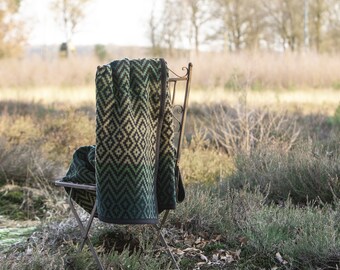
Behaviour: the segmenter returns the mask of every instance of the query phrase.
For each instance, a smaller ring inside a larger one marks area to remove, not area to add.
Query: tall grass
[[[267,146],[261,147],[254,151],[249,155],[241,153],[236,157],[235,172],[227,181],[233,186],[238,187],[249,185],[254,189],[259,187],[264,194],[268,193],[268,199],[283,203],[290,197],[294,203],[298,203],[305,204],[309,201],[317,201],[323,203],[331,203],[340,198],[340,168],[339,164],[340,158],[340,151],[339,146],[330,153],[326,151],[320,152],[310,144],[301,143],[290,151],[285,151],[277,146]]]
[[[186,66],[189,61],[193,62],[195,71],[193,81],[193,88],[213,89],[217,87],[229,89],[234,89],[245,84],[250,85],[251,89],[260,90],[266,89],[329,88],[340,89],[340,64],[338,55],[317,54],[313,52],[303,54],[258,52],[253,53],[245,52],[234,54],[229,54],[201,52],[198,56],[189,54],[176,57],[166,57],[169,67],[179,74],[183,73],[181,67]],[[56,87],[85,86],[93,85],[96,67],[104,63],[93,56],[89,54],[76,56],[67,59],[30,57],[19,59],[8,59],[0,61],[0,88],[18,88],[52,86]],[[125,57],[153,57],[147,51],[136,48],[129,51],[112,51],[111,57],[104,62]],[[238,83],[235,85],[235,78]]]
[[[186,200],[171,213],[165,234],[168,241],[181,261],[182,269],[297,269],[329,268],[334,269],[340,265],[339,218],[339,167],[339,131],[337,90],[328,91],[327,114],[318,107],[323,101],[311,99],[309,105],[314,107],[313,113],[297,110],[281,111],[276,108],[262,108],[260,100],[255,107],[249,100],[263,97],[264,91],[250,91],[259,85],[252,75],[259,76],[261,70],[259,58],[258,69],[247,59],[254,60],[255,55],[241,55],[232,62],[234,55],[219,57],[210,54],[209,62],[206,54],[196,58],[194,86],[207,89],[199,91],[198,103],[190,104],[184,147],[180,164],[187,190]],[[64,174],[75,148],[94,143],[95,117],[93,91],[82,75],[81,57],[63,61],[55,60],[51,65],[60,65],[60,75],[66,80],[58,86],[78,86],[57,88],[48,86],[56,82],[51,74],[39,82],[37,75],[31,76],[31,87],[37,86],[58,92],[55,96],[51,95],[43,101],[20,100],[21,93],[44,95],[34,88],[25,89],[25,80],[30,77],[28,69],[16,83],[0,81],[1,87],[18,87],[18,98],[0,101],[0,183],[0,199],[5,205],[12,204],[13,208],[23,209],[25,213],[19,213],[12,219],[38,218],[58,221],[53,231],[48,225],[23,243],[9,248],[7,252],[0,251],[1,269],[95,269],[95,265],[88,250],[76,255],[77,230],[68,223],[63,227],[59,220],[65,215],[64,199],[60,189],[55,188],[50,180]],[[148,245],[153,231],[142,228],[147,237],[138,236],[139,243],[133,251],[121,238],[131,242],[130,232],[120,229],[119,238],[115,233],[107,234],[105,226],[101,225],[93,231],[95,244],[106,266],[122,269],[166,269],[169,264],[168,258],[161,256]],[[222,91],[227,104],[205,104],[208,96],[213,96],[215,81],[221,90],[225,87],[233,91]],[[232,264],[215,260],[220,251],[239,251]],[[262,85],[270,88],[291,87],[280,85],[279,80],[268,75],[268,81]],[[230,57],[230,63],[244,68],[244,74],[229,69],[225,57]],[[304,57],[295,55],[263,55],[263,60],[290,57]],[[167,62],[174,66],[182,66],[188,57]],[[70,61],[78,74],[70,77],[67,73]],[[288,91],[274,92],[274,101],[280,94],[289,95],[296,92]],[[199,254],[205,254],[211,264],[201,265],[202,260]],[[302,87],[314,87],[316,85],[300,83],[296,77],[296,83]],[[331,87],[334,78],[324,82],[323,87]],[[288,70],[286,74],[297,72],[302,76],[304,70]],[[297,103],[305,98],[291,95]],[[277,260],[277,252],[284,259],[285,264]],[[214,81],[215,74],[227,76]],[[318,90],[318,99],[324,95],[323,90]],[[196,250],[191,253],[184,253],[185,248]],[[35,67],[43,72],[45,64]],[[82,89],[86,93],[77,101]],[[313,56],[319,59],[325,59],[329,56]],[[7,93],[14,88],[0,89]],[[226,66],[213,66],[222,62]],[[209,73],[207,66],[215,73]],[[303,63],[295,63],[302,68]],[[288,98],[287,104],[293,104]]]
[[[240,190],[229,189],[222,193],[218,192],[212,188],[196,186],[188,189],[187,199],[169,217],[169,221],[164,232],[167,240],[174,249],[176,256],[180,257],[181,269],[197,269],[202,260],[198,254],[205,254],[206,258],[215,264],[205,265],[206,269],[270,269],[274,268],[285,269],[336,269],[340,262],[340,243],[338,238],[339,232],[338,226],[340,205],[318,207],[310,204],[302,208],[288,202],[285,206],[264,204],[266,198],[258,191],[250,192],[247,188]],[[75,242],[79,237],[79,232],[75,226],[75,221],[66,220],[64,221],[45,225],[42,230],[36,233],[24,243],[0,254],[0,259],[4,259],[4,264],[0,265],[0,269],[42,269],[44,265],[50,269],[95,269],[96,267],[87,248],[79,254]],[[129,227],[106,225],[101,225],[96,223],[92,230],[93,242],[105,266],[109,268],[120,269],[169,269],[169,257],[159,256],[159,251],[154,252],[148,244],[152,238],[153,232],[151,227]],[[212,259],[222,250],[232,252],[238,249],[239,255],[232,264]],[[194,254],[182,255],[178,255],[178,251],[186,249],[193,250]],[[278,253],[283,257],[285,264],[276,259]],[[16,256],[21,256],[19,261]],[[198,243],[204,243],[201,247]]]

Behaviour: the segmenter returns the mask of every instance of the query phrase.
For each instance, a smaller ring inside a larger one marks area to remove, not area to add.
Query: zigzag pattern
[[[66,175],[62,181],[79,183],[84,184],[95,184],[95,146],[83,146],[76,150],[73,156],[72,162],[68,171]],[[72,199],[78,204],[83,207],[86,211],[90,213],[94,205],[96,198],[96,192],[76,189],[74,189],[72,193]],[[66,192],[69,193],[71,189],[69,188],[65,188]]]
[[[162,79],[161,61],[157,59],[124,60],[115,61],[108,65],[101,67],[96,75],[97,95],[97,135],[96,170],[98,209],[99,218],[103,221],[117,223],[158,223],[158,211],[156,193],[156,187],[162,194],[158,194],[158,200],[162,201],[161,208],[168,204],[171,208],[175,208],[174,155],[172,155],[172,167],[170,153],[174,153],[172,144],[173,132],[165,133],[172,127],[169,121],[170,101],[168,96],[166,120],[162,129],[162,133],[160,154],[158,185],[155,181],[157,128],[159,119]],[[112,92],[111,97],[106,94]],[[169,142],[165,146],[165,141]]]
[[[96,199],[98,203],[97,212],[98,217],[105,222],[130,224],[135,223],[158,223],[158,213],[166,209],[174,209],[176,205],[175,191],[175,148],[173,142],[174,137],[173,116],[169,92],[166,86],[163,122],[161,127],[159,157],[157,158],[156,144],[161,105],[161,94],[162,84],[166,83],[168,76],[166,67],[160,59],[145,59],[133,60],[123,59],[98,68],[96,78],[96,147],[81,147],[75,152],[71,166],[64,180],[84,184],[97,184],[97,193],[75,189],[71,197],[87,211],[90,212]]]

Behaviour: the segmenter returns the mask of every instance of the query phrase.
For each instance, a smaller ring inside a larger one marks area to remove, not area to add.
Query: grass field
[[[205,81],[206,71],[203,59],[195,59],[193,80],[184,147],[180,166],[186,183],[187,199],[171,214],[166,227],[166,237],[180,263],[181,269],[340,269],[340,91],[337,84],[340,80],[338,62],[329,56],[269,55],[245,55],[230,55],[229,64],[238,68],[238,74],[251,70],[261,80],[249,80],[233,72],[233,67],[223,70],[222,57],[213,56],[208,66],[219,65]],[[78,237],[75,221],[70,217],[63,190],[55,187],[51,180],[64,175],[74,151],[78,146],[95,144],[95,97],[91,79],[86,82],[86,73],[93,75],[95,60],[89,58],[84,60],[87,65],[70,75],[65,68],[66,64],[55,60],[44,78],[37,76],[44,67],[39,66],[40,60],[35,60],[16,82],[11,79],[10,68],[16,70],[25,60],[0,62],[7,70],[1,69],[0,96],[0,269],[97,269],[88,249],[77,255],[75,241]],[[151,250],[149,239],[153,230],[148,227],[114,226],[98,223],[92,233],[95,245],[107,269],[168,269],[169,260],[163,252]],[[182,58],[167,62],[174,67],[186,60]],[[72,59],[67,64],[74,68],[80,61]],[[26,239],[13,237],[16,231]],[[112,239],[103,245],[102,239]],[[290,78],[290,83],[284,84],[286,78]],[[245,65],[250,57],[251,65]]]

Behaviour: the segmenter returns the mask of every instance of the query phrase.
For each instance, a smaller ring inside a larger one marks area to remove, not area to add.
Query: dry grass
[[[13,88],[6,88],[0,90],[0,100],[5,101],[26,102],[28,101],[33,102],[37,102],[45,104],[52,103],[74,104],[78,105],[85,102],[90,102],[95,103],[95,87],[86,86],[80,87],[69,87],[61,88],[50,86],[44,87],[29,87],[25,89]]]
[[[335,55],[321,55],[313,53],[302,54],[280,53],[240,53],[238,54],[224,54],[226,55],[216,54],[204,55],[194,60],[195,68],[195,75],[198,79],[198,84],[207,87],[214,87],[218,86],[228,88],[233,88],[234,84],[233,80],[236,78],[238,83],[242,85],[249,85],[253,89],[279,89],[283,88],[287,89],[306,88],[326,88],[333,87],[338,88],[339,84],[340,67],[340,63]]]
[[[292,91],[288,90],[274,91],[268,90],[260,91],[247,91],[246,96],[248,105],[252,108],[267,106],[272,110],[279,110],[286,109],[295,111],[298,110],[305,114],[318,112],[327,115],[333,115],[337,107],[340,103],[340,94],[339,90],[329,89],[309,89],[301,90]],[[95,86],[72,87],[62,88],[46,86],[36,88],[30,87],[25,89],[13,88],[5,88],[0,90],[0,101],[28,102],[27,101],[44,104],[58,104],[77,106],[84,104],[88,104],[94,107],[95,101]],[[217,102],[233,106],[237,106],[244,97],[244,92],[229,91],[219,88],[213,90],[203,89],[192,89],[190,96],[190,104],[212,104]],[[176,96],[180,101],[183,96],[184,92],[178,92]]]
[[[198,238],[208,245],[202,249],[210,260],[221,249],[242,251],[240,257],[230,266],[241,269],[289,269],[308,269],[322,267],[337,269],[340,263],[339,230],[339,155],[340,63],[335,56],[320,55],[266,54],[209,55],[202,53],[201,57],[168,59],[169,67],[179,67],[190,60],[195,64],[190,109],[186,128],[188,141],[183,150],[181,167],[187,188],[187,198],[170,217],[167,238],[177,232],[176,239],[169,239],[170,244],[180,249],[197,246],[187,242],[191,236],[194,244]],[[52,59],[46,62],[40,59],[0,60],[0,178],[4,191],[11,183],[26,190],[36,188],[44,194],[43,219],[49,221],[65,213],[64,199],[49,180],[64,172],[70,160],[73,150],[80,146],[94,143],[95,107],[94,72],[98,61],[91,57],[64,60]],[[70,254],[75,257],[71,260],[73,269],[96,268],[85,264],[90,263],[90,254],[85,251],[78,256],[75,252],[76,247],[72,242],[75,231],[69,223],[64,234],[59,221],[55,229],[60,233],[56,235],[49,229],[39,235],[35,234],[26,242],[11,248],[8,253],[0,252],[0,260],[5,262],[0,269],[63,269]],[[127,249],[120,253],[103,254],[104,261],[112,267],[128,265],[131,261],[135,266],[130,269],[161,269],[168,262],[151,257],[145,260],[146,253],[130,254]],[[221,145],[212,143],[217,134],[225,141],[232,137],[236,149],[241,149],[244,142],[265,138],[263,147],[256,147],[250,151],[235,151],[228,156]],[[264,203],[271,196],[286,199],[289,194],[298,199],[292,201],[306,203],[307,197],[332,203],[319,208],[307,203],[301,207],[292,205],[290,201],[277,205],[268,205]],[[200,258],[185,254],[181,262],[181,269],[193,269]],[[275,252],[279,252],[289,264],[283,266],[275,260]],[[278,149],[268,147],[271,142],[287,142],[289,146],[283,150],[283,144],[274,144]],[[24,194],[19,199],[18,207],[26,200],[35,197]],[[230,188],[236,183],[247,187],[236,190]],[[205,133],[197,132],[201,127],[215,132]],[[303,147],[297,149],[294,134],[298,134],[296,139]],[[264,130],[268,137],[257,137]],[[229,111],[216,110],[221,105]],[[268,193],[268,187],[271,183],[272,193]],[[306,143],[310,146],[306,152]]]
[[[177,57],[165,57],[170,68],[182,75],[181,67],[186,65],[190,60],[194,65],[193,88],[215,89],[216,87],[232,89],[238,86],[247,85],[256,90],[273,89],[329,88],[340,89],[340,63],[338,55],[322,55],[311,52],[306,54],[278,53],[270,53],[266,52],[229,54],[213,53],[202,52],[199,56],[191,55],[187,53]],[[104,63],[90,54],[76,56],[69,59],[60,59],[53,57],[42,59],[38,57],[34,57],[19,59],[0,60],[0,88],[20,88],[53,86],[60,87],[93,85],[96,67]],[[129,50],[122,50],[116,49],[110,53],[110,59],[104,60],[105,62],[126,57],[134,58],[139,57],[153,57],[144,49],[133,48]]]
[[[181,76],[185,71],[180,69],[190,61],[194,64],[190,103],[213,103],[217,101],[236,106],[243,97],[246,89],[247,103],[252,107],[269,106],[273,108],[283,108],[302,109],[305,113],[320,112],[329,115],[333,114],[340,101],[340,62],[337,55],[322,55],[313,53],[303,54],[284,53],[286,54],[260,52],[256,53],[249,53],[227,54],[202,52],[199,56],[189,54],[170,58],[166,57],[169,67]],[[0,60],[0,100],[30,101],[46,103],[68,103],[77,104],[85,102],[90,102],[94,104],[95,97],[94,82],[96,67],[103,63],[90,54],[72,57],[68,59],[59,59],[55,57],[44,59],[37,57],[28,57],[21,59],[6,59]],[[110,55],[114,59],[126,57],[150,57],[148,51],[136,48],[128,50],[120,50],[116,48]],[[106,63],[111,60],[107,58]]]

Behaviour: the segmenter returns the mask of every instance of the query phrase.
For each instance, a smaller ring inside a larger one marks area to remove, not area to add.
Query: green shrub
[[[45,213],[44,212],[44,197],[40,194],[35,194],[33,189],[24,188],[16,187],[12,187],[8,189],[4,189],[0,190],[0,215],[5,216],[10,219],[15,220],[25,220],[39,218],[43,218]]]
[[[233,187],[240,188],[247,184],[253,189],[259,187],[264,194],[268,192],[268,199],[278,202],[283,201],[290,197],[294,203],[301,203],[305,204],[308,200],[320,200],[323,202],[332,202],[336,197],[340,198],[340,183],[339,179],[340,173],[340,159],[339,150],[335,149],[333,153],[323,152],[319,152],[307,144],[302,144],[289,151],[283,151],[280,147],[274,146],[266,146],[258,149],[249,155],[245,154],[239,154],[236,158],[236,168],[233,175],[226,181]]]
[[[0,136],[0,186],[7,183],[22,186],[37,187],[37,183],[34,178],[37,176],[42,176],[50,180],[54,178],[60,168],[58,165],[44,158],[44,155],[40,149],[30,145],[21,144],[19,145],[12,145],[6,142],[8,141]]]
[[[270,144],[275,143],[280,145],[284,149],[290,149],[296,142],[299,136],[300,130],[296,123],[296,118],[285,112],[276,113],[267,109],[248,109],[246,103],[234,108],[222,105],[213,107],[206,108],[205,113],[205,118],[202,122],[207,131],[207,136],[213,145],[227,153],[229,155],[234,157],[239,151],[249,153],[265,144]]]
[[[108,54],[107,50],[105,46],[101,44],[96,44],[94,48],[94,52],[97,58],[101,61],[105,60],[107,58]]]
[[[333,117],[331,119],[331,123],[336,126],[339,126],[340,128],[340,103],[337,107]]]
[[[248,217],[243,224],[243,230],[248,240],[248,248],[266,255],[275,259],[275,255],[278,251],[281,255],[293,269],[307,269],[321,267],[335,267],[336,263],[339,264],[340,256],[340,249],[339,232],[337,212],[340,208],[333,209],[329,206],[321,208],[311,205],[303,208],[293,205],[289,201],[285,207],[281,207],[274,205],[266,206],[256,210],[247,213]]]
[[[47,158],[50,160],[63,162],[63,165],[66,166],[70,163],[74,150],[82,146],[95,144],[95,121],[84,113],[70,110],[64,112],[62,116],[47,116],[40,128],[45,139],[41,147]]]

